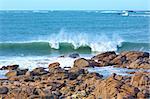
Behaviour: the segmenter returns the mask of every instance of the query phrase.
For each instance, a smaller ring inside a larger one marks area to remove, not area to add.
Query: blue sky
[[[0,10],[150,10],[150,0],[0,0]]]

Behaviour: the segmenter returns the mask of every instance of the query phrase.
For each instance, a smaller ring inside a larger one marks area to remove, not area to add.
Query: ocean
[[[39,66],[50,62],[50,60],[56,60],[55,58],[61,55],[66,55],[76,52],[85,57],[91,56],[95,54],[100,53],[107,51],[114,51],[119,52],[132,50],[139,51],[146,51],[150,52],[150,11],[90,11],[51,11],[43,10],[37,11],[39,10],[33,11],[17,11],[0,11],[0,68],[2,65],[17,64],[22,64],[22,66],[26,65],[29,67],[35,66]]]

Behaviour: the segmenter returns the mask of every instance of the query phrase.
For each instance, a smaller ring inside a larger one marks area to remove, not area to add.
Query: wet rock
[[[69,55],[69,57],[73,58],[77,58],[81,56],[77,53],[73,53]]]
[[[112,60],[116,57],[117,57],[116,53],[113,51],[109,51],[111,52],[107,52],[99,54],[93,57],[92,60],[93,60],[98,63],[99,63],[99,66],[102,66],[113,65],[113,63],[111,63],[111,59]],[[97,64],[97,66],[98,66],[98,65]]]
[[[88,71],[84,69],[72,68],[71,70],[70,68],[69,74],[69,78],[67,79],[72,80],[76,79],[79,75],[88,73]]]
[[[30,73],[30,75],[34,76],[38,76],[43,75],[48,73],[49,72],[44,69],[46,68],[40,67],[33,69]]]
[[[9,90],[7,87],[0,87],[0,94],[7,94]]]
[[[123,76],[115,74],[115,73],[108,77],[109,78],[104,78],[101,74],[93,72],[91,73],[87,71],[85,67],[97,66],[101,66],[116,64],[122,64],[117,66],[132,68],[142,68],[143,64],[149,64],[149,53],[139,52],[124,52],[118,55],[117,55],[113,52],[107,52],[100,55],[100,53],[96,58],[96,56],[89,60],[82,58],[76,60],[73,67],[67,70],[61,68],[59,63],[57,62],[53,63],[49,65],[49,71],[46,71],[44,67],[40,67],[33,69],[35,70],[29,71],[26,69],[20,69],[18,68],[14,70],[11,70],[6,74],[10,76],[8,79],[4,80],[0,80],[0,92],[6,95],[3,95],[4,99],[18,98],[25,99],[36,99],[34,98],[41,99],[148,99],[150,94],[149,95],[150,76],[148,71],[143,72],[139,72],[135,71],[131,76]],[[8,91],[4,93],[1,92],[1,88],[5,87],[4,86],[9,89]],[[128,66],[132,64],[134,66]],[[116,59],[116,61],[113,60]],[[114,61],[114,63],[111,62]],[[106,56],[108,55],[109,57]],[[144,68],[147,69],[149,68]]]
[[[17,75],[25,75],[28,70],[29,69],[18,69],[17,71]]]
[[[8,78],[15,76],[17,76],[17,71],[13,70],[10,71],[5,74]]]
[[[149,53],[147,52],[142,52],[134,51],[131,51],[127,52],[123,52],[121,53],[115,58],[110,62],[113,64],[118,65],[122,67],[133,68],[146,68],[146,69],[150,67],[149,65],[150,63],[148,57],[149,59]]]
[[[18,69],[19,65],[7,65],[9,66],[4,66],[1,68],[0,69],[1,70],[14,70]]]
[[[90,67],[101,67],[101,64],[100,63],[90,59],[88,60]]]
[[[74,61],[74,67],[83,68],[91,66],[90,65],[88,61],[89,60],[83,59],[85,58],[81,58]]]

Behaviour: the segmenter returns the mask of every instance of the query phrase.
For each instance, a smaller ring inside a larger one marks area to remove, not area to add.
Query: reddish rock
[[[92,60],[96,61],[95,62],[99,63],[99,66],[103,66],[114,65],[111,63],[111,59],[112,60],[116,57],[117,57],[116,53],[113,51],[109,51],[111,52],[107,52],[99,54],[93,57]]]
[[[149,59],[149,53],[145,52],[131,51],[127,52],[124,52],[120,53],[117,57],[112,60],[111,63],[119,66],[120,67],[135,68],[143,68],[148,69],[150,66],[149,65],[150,63],[148,57]]]
[[[30,73],[30,75],[34,76],[38,76],[43,75],[48,73],[49,72],[44,69],[46,68],[40,67],[33,69]]]
[[[61,65],[60,64],[59,62],[55,62],[50,64],[49,63],[49,68],[57,68]]]
[[[85,58],[81,58],[74,61],[74,67],[83,68],[91,66],[90,65],[88,61],[89,60],[83,59]]]
[[[74,98],[85,99],[100,99],[98,98],[107,99],[148,99],[150,95],[149,92],[150,86],[150,74],[147,70],[147,72],[137,72],[131,73],[135,75],[127,76],[120,76],[122,75],[112,74],[110,77],[106,78],[102,78],[104,77],[100,74],[96,73],[95,72],[91,73],[88,72],[85,67],[94,66],[104,66],[109,64],[110,65],[117,64],[115,65],[121,64],[119,65],[123,67],[138,68],[143,68],[148,69],[146,65],[144,64],[149,64],[149,53],[139,52],[135,52],[131,51],[133,52],[124,52],[118,55],[117,55],[113,52],[108,52],[100,54],[102,55],[95,56],[92,60],[88,60],[81,58],[76,60],[74,66],[68,70],[62,69],[64,68],[59,67],[60,64],[56,62],[49,65],[49,71],[46,71],[45,68],[41,67],[35,68],[35,69],[31,71],[25,70],[27,69],[21,70],[18,68],[15,70],[10,70],[8,74],[10,76],[9,79],[0,80],[0,91],[3,95],[3,97],[1,98],[8,99],[15,98],[28,99],[33,99],[37,98],[48,99],[70,99]],[[3,93],[4,88],[1,87],[5,87],[4,86],[9,89],[4,92]]]
[[[139,91],[139,89],[130,85],[126,84],[119,80],[117,80],[115,76],[117,75],[112,75],[111,77],[107,78],[107,79],[100,82],[96,84],[96,87],[93,93],[95,95],[96,99],[99,98],[106,99],[110,99],[119,97],[123,96],[130,97],[136,97],[136,95]]]
[[[137,72],[132,76],[131,81],[131,83],[130,84],[136,87],[140,87],[144,86],[147,87],[145,86],[150,86],[150,73],[138,72]]]
[[[137,69],[143,68],[144,69],[150,69],[150,59],[138,59],[134,61],[128,66],[128,68]]]
[[[8,78],[15,76],[17,76],[17,71],[13,70],[10,71],[5,74]]]

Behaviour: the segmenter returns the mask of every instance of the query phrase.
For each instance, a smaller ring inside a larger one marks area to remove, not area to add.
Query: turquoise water
[[[53,54],[58,54],[56,55],[67,53],[78,52],[84,54],[89,54],[94,52],[115,51],[119,52],[127,50],[150,51],[150,24],[149,26],[150,18],[150,11],[132,11],[128,12],[128,15],[125,15],[123,11],[0,11],[0,56],[45,56]]]

